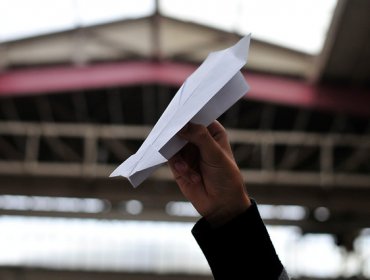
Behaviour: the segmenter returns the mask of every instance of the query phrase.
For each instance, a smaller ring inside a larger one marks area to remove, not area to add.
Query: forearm
[[[224,225],[213,229],[210,224],[203,218],[194,226],[192,232],[207,259],[213,273],[215,279],[289,279],[286,275],[283,267],[276,253],[265,226],[258,212],[255,202],[244,212],[231,221]]]

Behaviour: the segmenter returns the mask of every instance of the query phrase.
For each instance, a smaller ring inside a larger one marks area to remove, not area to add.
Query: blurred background
[[[243,72],[252,89],[218,120],[228,129],[236,159],[246,180],[250,195],[255,199],[280,257],[293,279],[370,279],[370,1],[366,0],[224,0],[136,0],[0,0],[0,280],[33,279],[212,279],[207,263],[190,232],[199,215],[178,191],[166,166],[160,169],[135,190],[124,178],[107,178],[114,168],[137,150],[181,84],[199,65],[209,52],[229,47],[245,34],[252,32],[249,60]]]

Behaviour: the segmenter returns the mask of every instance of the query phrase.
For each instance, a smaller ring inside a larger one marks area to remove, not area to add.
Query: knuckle
[[[191,132],[193,137],[196,139],[203,139],[207,137],[208,135],[208,129],[207,131],[206,127],[200,125],[196,125],[198,126],[193,128],[196,128]]]

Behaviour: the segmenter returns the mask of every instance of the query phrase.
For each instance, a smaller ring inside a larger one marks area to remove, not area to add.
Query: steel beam
[[[122,62],[120,63],[107,63],[82,67],[65,66],[22,70],[10,70],[0,74],[0,96],[34,95],[39,94],[46,94],[54,92],[61,92],[123,86],[150,84],[158,84],[179,87],[192,72],[196,69],[195,65],[171,62]],[[295,79],[252,73],[244,73],[251,86],[251,91],[247,94],[248,99],[300,107],[322,109],[363,116],[370,116],[370,91],[353,88],[328,87],[309,84]]]
[[[334,160],[333,151],[336,145],[345,146],[352,148],[361,147],[370,149],[370,137],[345,134],[330,134],[322,135],[313,133],[295,132],[249,131],[228,129],[229,137],[232,144],[249,145],[256,147],[260,147],[263,166],[257,169],[249,169],[240,164],[242,172],[250,183],[261,184],[284,184],[288,185],[320,187],[324,186],[337,187],[346,187],[350,186],[366,188],[370,187],[370,175],[353,172],[347,174],[344,169],[341,173],[334,170]],[[26,140],[26,160],[13,159],[0,160],[0,174],[31,174],[41,176],[54,175],[52,176],[85,177],[95,178],[107,176],[116,166],[98,160],[97,152],[97,142],[102,143],[112,141],[140,140],[144,139],[150,130],[150,126],[106,125],[76,124],[36,123],[8,122],[0,122],[0,137],[5,136],[9,137],[23,136]],[[274,150],[277,145],[288,147],[292,146],[317,148],[321,153],[317,160],[319,165],[317,170],[307,171],[282,170],[278,168],[279,164],[274,157]],[[80,139],[83,144],[83,149],[79,152],[85,156],[77,161],[65,161],[55,160],[47,162],[39,160],[40,146],[40,139],[66,137]],[[159,169],[152,177],[162,181],[172,179],[167,169]],[[114,144],[115,151],[124,149]]]
[[[53,269],[33,267],[17,266],[2,266],[0,269],[0,279],[12,280],[16,280],[20,279],[25,280],[38,280],[42,279],[55,280],[65,279],[74,280],[82,280],[86,279],[93,280],[120,280],[124,279],[137,280],[205,280],[215,279],[209,275],[188,274],[179,274],[171,273],[171,274],[143,272],[96,271],[86,270],[53,268]],[[291,279],[308,280],[331,280],[334,278],[297,277]],[[354,279],[353,277],[337,277],[336,280],[347,280]]]
[[[0,267],[0,279],[15,280],[15,279],[30,280],[37,280],[41,279],[56,280],[64,279],[75,280],[87,279],[92,280],[120,280],[124,279],[139,280],[201,280],[210,280],[214,278],[209,275],[189,274],[178,274],[172,273],[168,274],[155,272],[151,273],[149,272],[143,273],[145,272],[105,271],[93,271],[73,269],[58,269],[54,268],[52,269],[32,267],[25,267],[9,266],[7,267]]]
[[[169,172],[167,172],[168,177],[160,179],[159,175],[153,176],[146,181],[138,188],[132,188],[128,181],[122,178],[107,178],[108,172],[103,176],[92,177],[70,176],[66,176],[62,173],[58,177],[54,174],[45,174],[39,175],[35,173],[31,174],[25,169],[23,175],[15,174],[0,175],[0,193],[5,194],[43,196],[55,196],[88,197],[106,199],[113,201],[118,201],[134,199],[145,201],[149,200],[161,205],[171,201],[184,201],[185,199],[179,191]],[[259,203],[267,204],[300,205],[312,208],[326,206],[334,210],[356,212],[370,214],[370,209],[368,203],[370,196],[369,188],[357,187],[350,185],[334,188],[306,185],[286,184],[260,180],[259,182],[249,174],[245,181],[250,195],[256,198]],[[316,178],[319,182],[320,177]]]

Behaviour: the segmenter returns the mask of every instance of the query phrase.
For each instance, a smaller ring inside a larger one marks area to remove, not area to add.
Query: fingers
[[[183,185],[190,184],[196,184],[200,182],[201,180],[200,176],[190,168],[186,162],[178,155],[176,155],[168,161],[170,167],[172,171],[175,176],[176,181],[177,181]]]
[[[212,122],[207,128],[211,135],[220,146],[226,152],[233,158],[233,154],[231,148],[226,131],[224,127],[217,121]]]
[[[179,133],[180,137],[182,137],[191,143],[192,143],[198,147],[203,161],[210,165],[215,166],[217,165],[224,155],[225,151],[229,156],[231,153],[231,149],[228,143],[226,133],[223,127],[217,122],[213,122],[208,128],[208,129],[204,126],[190,123],[183,128]]]
[[[202,179],[200,175],[189,167],[187,163],[182,158],[178,153],[168,161],[171,170],[174,176],[176,181],[184,195],[190,200],[194,197],[199,197],[204,195],[204,189],[202,186]]]

